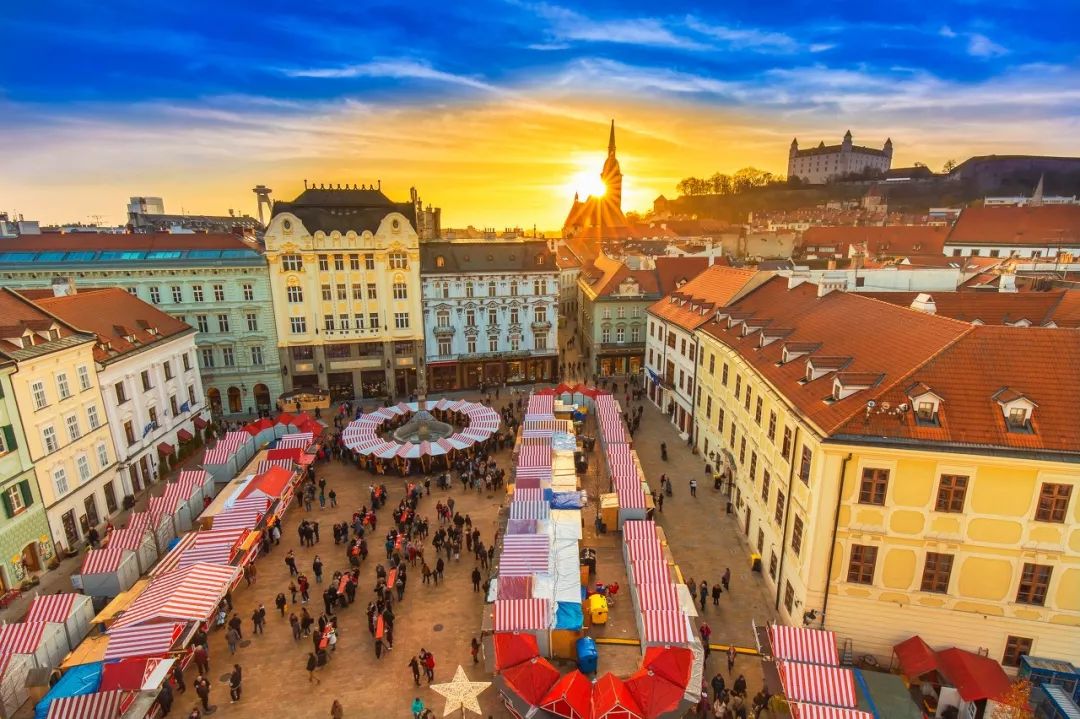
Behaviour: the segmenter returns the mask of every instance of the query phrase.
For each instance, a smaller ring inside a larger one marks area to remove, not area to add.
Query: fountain
[[[448,437],[454,434],[456,430],[452,425],[438,420],[426,410],[417,410],[406,423],[392,433],[393,438],[401,443],[410,442],[417,444],[424,441],[430,442]]]

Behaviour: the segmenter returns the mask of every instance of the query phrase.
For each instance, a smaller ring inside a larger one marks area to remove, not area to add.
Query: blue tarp
[[[35,706],[34,715],[36,719],[46,719],[51,702],[55,699],[91,694],[97,691],[100,685],[103,671],[103,661],[88,664],[78,665],[70,668],[40,701]]]
[[[584,622],[584,618],[582,608],[579,603],[567,602],[557,602],[555,621],[555,629],[570,630],[579,630],[583,628]]]
[[[576,641],[576,648],[579,670],[583,673],[588,674],[596,672],[598,661],[598,655],[595,641],[590,637],[584,637]]]
[[[577,492],[564,492],[553,494],[550,503],[552,509],[580,509],[584,507],[582,499],[581,493]]]

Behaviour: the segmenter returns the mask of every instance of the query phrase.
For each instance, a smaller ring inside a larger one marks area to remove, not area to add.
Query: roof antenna
[[[307,188],[308,190],[307,185],[307,179],[304,179],[303,181],[305,191]]]
[[[378,182],[378,188],[381,192],[381,179],[379,179]]]

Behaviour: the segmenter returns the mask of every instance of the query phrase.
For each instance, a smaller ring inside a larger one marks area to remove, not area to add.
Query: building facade
[[[789,151],[788,178],[799,178],[803,183],[824,184],[835,178],[850,174],[857,174],[869,171],[883,174],[890,169],[893,152],[892,140],[887,138],[881,150],[878,149],[853,145],[851,131],[847,130],[840,145],[826,146],[823,141],[816,147],[800,150],[797,139],[793,139]]]
[[[419,237],[416,228],[419,202],[393,203],[377,188],[317,189],[312,186],[291,202],[275,202],[264,240],[277,321],[278,358],[286,388],[326,388],[336,400],[372,397],[402,398],[425,392],[423,319],[421,301]]]
[[[0,501],[3,507],[3,520],[0,524],[0,593],[19,587],[22,581],[45,570],[54,553],[49,526],[18,410],[13,389],[12,378],[17,363],[9,360],[0,364]]]
[[[550,382],[557,376],[558,353],[559,273],[555,256],[546,240],[525,238],[509,240],[465,241],[425,241],[421,254],[421,273],[429,390],[433,392],[521,383]]]
[[[205,421],[199,417],[204,407],[204,395],[196,358],[195,329],[118,288],[69,292],[58,288],[55,295],[34,300],[37,305],[71,325],[97,335],[94,354],[97,377],[105,401],[104,408],[117,456],[120,491],[123,495],[135,495],[161,478]]]
[[[843,292],[822,293],[814,285],[775,278],[727,306],[716,308],[698,331],[701,393],[694,404],[703,456],[727,474],[735,516],[785,622],[831,629],[857,655],[872,654],[885,663],[914,627],[931,646],[954,646],[985,653],[1008,666],[1016,666],[1021,653],[1080,660],[1080,513],[1074,411],[1069,404],[1075,373],[1046,373],[1038,368],[1080,356],[1080,340],[1072,330],[971,325]]]
[[[70,279],[77,287],[120,287],[197,330],[198,364],[207,404],[215,415],[268,411],[283,390],[282,373],[276,360],[277,334],[266,262],[259,246],[230,235],[194,234],[76,234],[23,237],[5,241],[0,256],[0,284],[14,288],[46,288],[56,276]]]
[[[61,320],[9,288],[0,289],[0,315],[4,318],[0,333],[0,358],[17,363],[11,385],[25,434],[28,453],[36,471],[41,498],[55,544],[71,549],[80,545],[91,527],[96,527],[118,511],[121,494],[116,474],[116,456],[105,413],[105,404],[95,371],[94,349],[98,338]]]
[[[697,439],[694,411],[694,400],[698,381],[700,350],[697,329],[708,321],[715,308],[726,304],[749,291],[768,278],[770,274],[718,265],[714,265],[648,307],[648,335],[646,339],[646,389],[649,397],[684,435]]]

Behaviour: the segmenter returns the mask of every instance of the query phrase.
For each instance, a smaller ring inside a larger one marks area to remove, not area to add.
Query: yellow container
[[[608,613],[608,605],[605,597],[598,594],[594,594],[589,597],[589,611],[592,624],[606,624]]]

